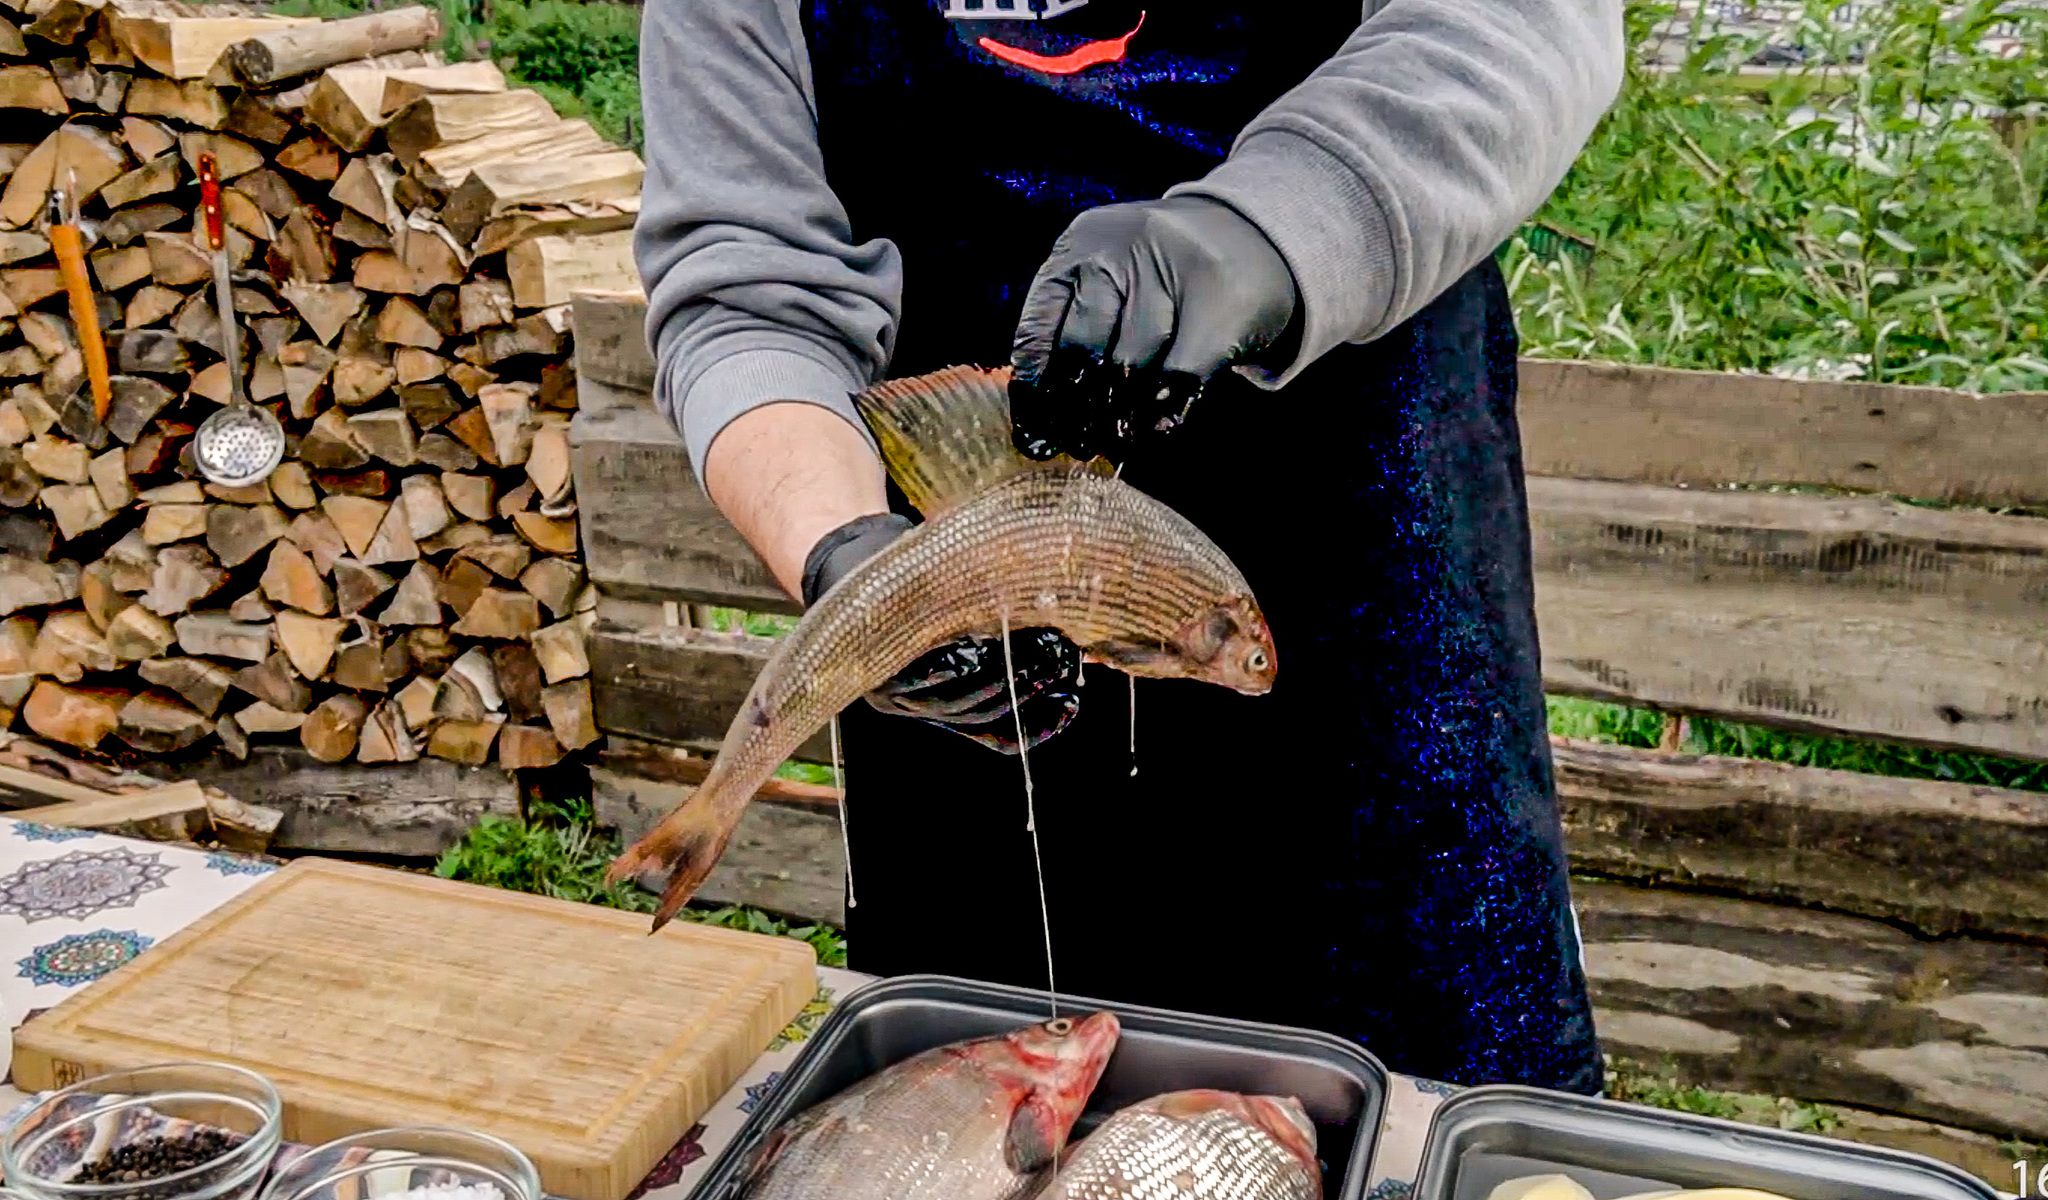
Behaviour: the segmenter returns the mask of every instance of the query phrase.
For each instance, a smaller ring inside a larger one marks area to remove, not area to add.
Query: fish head
[[[1189,620],[1175,636],[1175,645],[1192,668],[1191,678],[1227,687],[1246,695],[1263,695],[1271,690],[1278,666],[1271,632],[1257,605],[1248,594],[1230,598]]]
[[[966,1050],[1016,1103],[1007,1138],[1006,1156],[1012,1169],[1023,1175],[1036,1171],[1060,1152],[1100,1079],[1120,1035],[1120,1023],[1112,1012],[1099,1012],[1078,1020],[1064,1017],[1019,1029],[1006,1035],[971,1044]]]
[[[1210,1111],[1224,1111],[1265,1132],[1307,1171],[1311,1179],[1320,1179],[1321,1170],[1316,1154],[1317,1135],[1313,1122],[1299,1100],[1290,1096],[1247,1095],[1210,1089],[1197,1089],[1160,1095],[1147,1103],[1163,1115],[1185,1120]]]
[[[1152,678],[1187,678],[1223,686],[1246,695],[1263,695],[1271,690],[1278,665],[1271,632],[1255,601],[1248,595],[1236,595],[1194,613],[1165,644],[1144,644],[1123,640],[1110,640],[1088,646],[1088,655],[1133,676]]]

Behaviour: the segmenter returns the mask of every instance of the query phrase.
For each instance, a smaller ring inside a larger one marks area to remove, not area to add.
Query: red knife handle
[[[210,153],[200,153],[197,164],[201,195],[201,202],[209,248],[218,252],[224,245],[223,212],[215,157]]]

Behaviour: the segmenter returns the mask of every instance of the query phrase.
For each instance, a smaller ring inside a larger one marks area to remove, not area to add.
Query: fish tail
[[[661,866],[671,872],[654,915],[653,932],[663,928],[701,887],[722,854],[737,825],[737,812],[728,816],[707,799],[700,803],[701,789],[648,834],[618,856],[607,871],[607,882],[614,884]]]

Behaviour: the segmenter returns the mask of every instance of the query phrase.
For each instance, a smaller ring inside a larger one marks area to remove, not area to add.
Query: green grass
[[[1658,1070],[1606,1055],[1605,1094],[1608,1098],[1652,1107],[1806,1133],[1827,1133],[1841,1124],[1840,1114],[1827,1106],[1778,1097],[1716,1090],[1681,1084],[1672,1068]]]
[[[653,912],[656,897],[632,885],[606,886],[602,874],[621,848],[615,838],[599,829],[587,800],[560,805],[540,805],[522,819],[487,816],[437,861],[434,872],[442,877],[636,912]],[[795,925],[746,906],[690,906],[678,915],[685,920],[806,941],[816,950],[820,964],[842,967],[846,964],[845,941],[841,931],[824,924]]]
[[[1869,45],[1868,69],[1850,85],[1824,67],[1796,69],[1754,97],[1721,86],[1750,45],[1733,38],[1695,39],[1685,68],[1669,76],[1635,72],[1585,152],[1537,217],[1542,223],[1595,244],[1589,263],[1518,237],[1503,250],[1526,352],[1542,357],[1599,359],[1701,369],[1769,371],[1998,391],[2048,386],[2040,335],[2048,323],[2048,239],[2042,238],[2048,143],[2036,118],[2048,93],[2048,15],[2004,0],[1978,0],[1947,20],[1934,0],[1897,0],[1857,29],[1829,28],[1823,3],[1811,8],[1801,36],[1837,60],[1851,39]],[[2001,59],[1974,48],[1986,30],[2002,22],[2019,26],[2019,55]],[[1628,9],[1632,41],[1640,41],[1669,6],[1637,3]]]
[[[1754,758],[1805,766],[2048,792],[2048,764],[1869,741],[1788,733],[1756,726],[1707,718],[1693,718],[1687,721],[1688,735],[1681,748],[1684,752]],[[1663,725],[1663,715],[1650,710],[1564,697],[1548,698],[1550,732],[1563,736],[1648,748],[1658,747]]]

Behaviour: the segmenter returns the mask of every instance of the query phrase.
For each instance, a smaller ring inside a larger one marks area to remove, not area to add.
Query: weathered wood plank
[[[1527,471],[1533,475],[1703,487],[1733,482],[1836,486],[1926,499],[1997,506],[2048,504],[2048,456],[2039,452],[2048,417],[2048,393],[1978,395],[1935,388],[1795,381],[1769,377],[1524,358],[1521,362],[1519,413]],[[579,358],[579,374],[632,390],[651,391],[655,367],[644,336],[645,304],[639,293],[607,293],[576,298],[579,342],[592,350]]]
[[[2048,393],[1976,395],[1939,389],[1869,384],[1805,382],[1768,377],[1523,359],[1518,408],[1528,472],[1536,475],[1709,487],[1731,482],[1828,485],[1925,499],[1999,506],[2048,503],[2048,457],[2039,452],[2048,419]]]
[[[1568,846],[1575,869],[1607,877],[1695,886],[1907,923],[1931,935],[1974,932],[2048,940],[2048,795],[2000,788],[1822,770],[1740,758],[1672,754],[1555,738],[1553,753]]]
[[[437,855],[451,847],[487,813],[516,818],[520,810],[517,784],[511,774],[497,768],[469,769],[440,759],[424,758],[395,770],[387,766],[319,762],[297,747],[256,746],[245,763],[217,759],[178,768],[176,773],[280,811],[285,815],[270,845],[273,851],[314,851],[420,857]]]
[[[2048,759],[2048,521],[1965,511],[1924,510],[1880,499],[1687,490],[1532,477],[1529,487],[1546,686],[1554,691],[1811,730]]]
[[[747,806],[735,835],[697,897],[704,902],[746,904],[790,918],[844,924],[845,871],[837,815],[833,810],[758,801]],[[689,786],[655,781],[596,768],[591,771],[593,808],[600,823],[617,829],[628,842],[639,839],[695,789]]]
[[[1672,1061],[1684,1078],[1705,1085],[1846,1104],[2037,1142],[2048,1137],[2048,953],[2036,947],[1973,940],[1923,941],[1880,923],[1739,900],[1583,882],[1574,885],[1599,1036],[1606,1051],[1642,1062]]]
[[[772,640],[743,634],[709,632],[674,626],[633,631],[600,624],[592,632],[589,645],[597,724],[601,730],[658,743],[713,750],[719,746],[772,646]],[[795,757],[828,762],[830,753],[827,731],[821,730],[798,749]]]
[[[698,485],[679,437],[665,419],[648,408],[612,408],[596,412],[580,411],[570,427],[571,458],[586,564],[591,579],[603,592],[631,599],[677,599],[764,612],[794,613],[801,610]],[[602,387],[579,375],[579,390]]]

